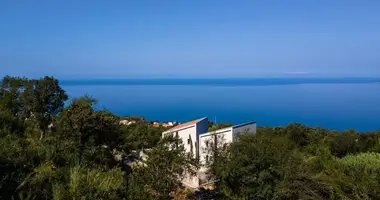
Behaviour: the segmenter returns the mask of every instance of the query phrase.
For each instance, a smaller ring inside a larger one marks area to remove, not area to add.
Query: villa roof
[[[194,125],[201,121],[205,119],[207,119],[207,117],[205,117],[198,119],[194,120],[181,124],[178,125],[164,132],[170,132],[184,128],[186,128],[186,127]]]
[[[252,124],[255,124],[257,122],[255,121],[250,121],[252,122],[248,122],[240,124],[238,124],[231,127],[233,128],[237,128]]]
[[[219,129],[212,131],[211,131],[204,133],[200,133],[203,135],[207,135],[211,134],[220,133],[222,131],[224,131],[232,128],[233,129],[239,128],[242,127],[253,124],[256,124],[256,121],[252,121],[244,123],[231,126]]]

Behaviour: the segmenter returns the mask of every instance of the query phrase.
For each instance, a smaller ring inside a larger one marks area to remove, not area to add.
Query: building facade
[[[185,151],[190,154],[195,158],[199,158],[199,152],[198,148],[199,144],[199,135],[208,131],[208,119],[209,118],[205,117],[203,118],[191,121],[186,123],[180,124],[162,133],[163,138],[165,135],[170,134],[174,136],[178,136],[181,139],[184,146]],[[188,173],[186,173],[184,178],[182,182],[185,186],[195,188],[199,186],[199,181],[197,176],[193,176]]]
[[[207,169],[206,165],[211,161],[212,154],[211,150],[216,147],[230,143],[234,141],[243,133],[256,133],[256,123],[252,122],[241,124],[225,128],[214,131],[208,131],[208,119],[209,118],[205,117],[200,119],[195,120],[179,125],[164,132],[162,135],[171,134],[174,136],[178,136],[182,141],[186,152],[192,155],[198,160],[201,165],[201,167],[196,176],[192,176],[186,173],[184,180],[181,182],[186,186],[196,188],[200,186],[209,182],[207,179],[206,174]]]
[[[199,153],[198,149],[199,135],[202,133],[207,132],[208,128],[208,119],[209,118],[205,117],[203,118],[191,121],[186,123],[180,124],[164,132],[163,132],[162,136],[164,136],[167,134],[172,134],[173,136],[177,136],[181,139],[184,146],[186,152],[191,154],[195,157],[193,158],[197,158],[199,157]]]
[[[199,158],[200,164],[205,165],[209,162],[209,158],[211,157],[211,151],[213,146],[217,144],[217,147],[221,147],[222,145],[230,143],[236,140],[241,134],[246,133],[256,133],[256,123],[254,122],[248,122],[250,123],[246,123],[233,126],[212,131],[205,133],[199,135],[199,153],[200,157]]]

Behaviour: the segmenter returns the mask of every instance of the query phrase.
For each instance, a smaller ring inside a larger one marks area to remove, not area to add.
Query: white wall
[[[195,146],[197,149],[197,159],[199,159],[200,155],[200,150],[199,152],[200,146],[199,148],[200,135],[204,134],[208,132],[208,118],[203,118],[205,119],[200,121],[196,124],[197,128],[197,142]]]
[[[195,188],[199,187],[199,179],[197,175],[193,175],[188,173],[186,173],[183,180],[181,181],[183,185],[187,186],[188,187]]]
[[[250,133],[256,133],[256,123],[251,123],[253,124],[248,124],[244,126],[236,127],[238,128],[233,128],[233,136],[234,134],[233,140],[236,136],[237,137],[241,134],[245,133],[247,131]]]
[[[197,151],[199,151],[199,160],[201,165],[203,165],[200,170],[200,173],[204,173],[207,169],[204,165],[206,164],[206,159],[208,156],[209,162],[211,159],[211,153],[207,149],[211,148],[214,143],[214,139],[216,135],[218,141],[218,145],[227,144],[233,142],[235,135],[236,137],[239,133],[243,133],[247,130],[251,133],[256,133],[256,123],[246,124],[248,125],[237,126],[220,129],[212,132],[204,133],[207,128],[207,117],[203,123],[199,123],[177,130],[169,132],[164,132],[163,135],[168,134],[173,134],[174,137],[177,133],[183,144],[186,152],[190,152],[192,145],[194,159],[195,157],[196,159]],[[194,188],[199,187],[199,181],[198,176],[193,176],[187,173],[185,177],[182,181],[184,185]],[[188,142],[189,136],[191,136],[192,143],[190,145]],[[205,145],[208,140],[208,147]],[[199,178],[204,178],[205,175],[201,175],[203,176]],[[198,147],[196,146],[198,142]]]
[[[218,145],[222,145],[219,143],[226,144],[233,142],[235,137],[233,136],[237,136],[247,131],[250,133],[256,133],[256,123],[252,123],[246,125],[230,127],[199,135],[200,141],[199,143],[200,145],[199,149],[200,153],[200,160],[199,160],[201,165],[205,165],[206,164],[207,156],[209,161],[211,157],[210,151],[206,149],[211,148],[211,144],[214,144],[214,137],[216,136],[218,140],[219,140]],[[206,142],[208,141],[209,146],[207,148]],[[200,170],[206,170],[204,167]]]
[[[180,139],[181,139],[184,146],[186,152],[190,153],[191,149],[191,145],[193,149],[193,154],[195,158],[196,152],[196,148],[195,144],[197,139],[196,130],[196,126],[194,125],[181,129],[170,132],[167,132],[163,134],[163,136],[166,134],[173,134],[175,137],[177,132]],[[189,136],[191,136],[192,143],[190,145],[188,142]]]
[[[232,142],[233,138],[232,131],[232,127],[228,128],[220,129],[215,131],[199,135],[200,140],[199,143],[200,149],[199,147],[200,155],[200,164],[205,165],[206,163],[207,158],[210,160],[211,155],[209,151],[209,149],[213,146],[215,137],[217,137],[218,142],[218,145],[222,144],[226,144]]]
[[[173,136],[175,136],[177,132],[180,139],[181,139],[185,149],[185,152],[190,153],[191,149],[191,145],[192,147],[194,159],[196,157],[196,153],[197,149],[196,150],[197,134],[197,129],[196,125],[191,125],[193,126],[189,126],[182,129],[176,130],[170,132],[166,132],[162,135],[169,134],[173,134]],[[185,174],[185,176],[183,180],[182,181],[183,184],[189,187],[197,188],[199,185],[198,177],[197,176],[193,176],[189,174]],[[188,140],[190,135],[191,137],[191,141],[192,141],[189,145]]]

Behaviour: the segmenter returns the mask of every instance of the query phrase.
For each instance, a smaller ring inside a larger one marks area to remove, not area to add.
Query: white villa
[[[245,132],[256,133],[256,122],[250,122],[229,127],[213,131],[208,132],[208,119],[209,118],[205,117],[200,119],[194,120],[186,123],[180,124],[162,133],[162,137],[168,134],[178,135],[180,139],[181,138],[184,145],[185,151],[192,154],[203,166],[209,162],[210,155],[209,150],[212,145],[217,144],[217,145],[230,143],[237,139],[239,135]],[[196,188],[203,185],[208,183],[206,176],[207,167],[201,167],[196,176],[187,175],[185,179],[182,181],[184,185],[189,187]]]

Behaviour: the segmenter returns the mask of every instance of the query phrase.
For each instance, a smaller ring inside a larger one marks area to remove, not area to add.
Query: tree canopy
[[[216,180],[217,190],[226,199],[380,199],[380,171],[378,165],[380,153],[379,149],[380,139],[380,134],[373,132],[360,134],[352,130],[340,132],[325,129],[308,127],[301,124],[289,124],[288,126],[275,128],[267,127],[260,127],[255,135],[245,134],[237,141],[231,144],[225,149],[219,149],[216,163],[210,164],[210,176]]]

